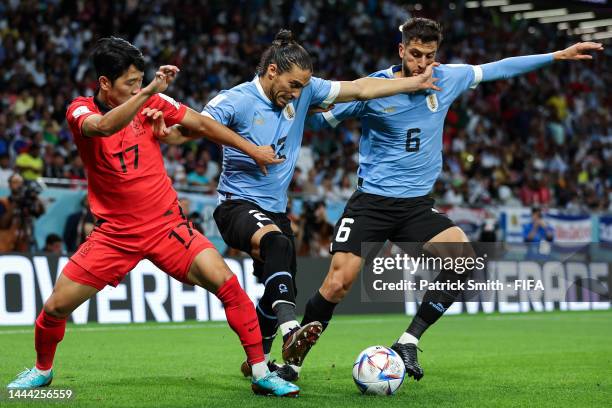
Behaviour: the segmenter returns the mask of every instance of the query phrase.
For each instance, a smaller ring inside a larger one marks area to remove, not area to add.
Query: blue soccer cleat
[[[27,369],[22,372],[18,375],[16,379],[7,385],[7,389],[28,389],[48,386],[51,384],[53,377],[53,372],[52,370],[46,375],[41,374],[39,370],[35,368]]]
[[[265,376],[257,380],[253,379],[252,382],[252,389],[255,394],[262,395],[271,395],[285,397],[297,397],[300,391],[299,387],[291,383],[280,378],[276,372],[270,372]]]

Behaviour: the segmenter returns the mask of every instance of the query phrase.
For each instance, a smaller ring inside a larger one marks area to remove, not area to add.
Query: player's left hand
[[[152,125],[153,131],[154,136],[158,138],[163,138],[167,137],[170,133],[170,129],[166,125],[163,116],[163,112],[160,110],[152,108],[145,108],[142,112],[143,115],[152,121]]]
[[[179,68],[173,65],[164,65],[160,66],[156,73],[154,79],[147,86],[143,88],[141,92],[151,95],[165,91],[175,78],[179,71]]]
[[[437,91],[441,91],[442,89],[435,85],[435,82],[438,81],[438,78],[432,78],[433,72],[433,68],[441,64],[437,62],[434,62],[426,67],[425,71],[417,76],[421,81],[420,86],[421,86],[421,90],[432,89]]]
[[[314,106],[314,105],[309,107],[308,114],[309,116],[314,114],[327,112],[333,109],[335,106],[334,104],[330,104],[327,108],[325,108],[318,106]]]
[[[250,154],[265,176],[268,174],[266,166],[269,165],[280,164],[286,159],[277,158],[276,153],[272,145],[265,145],[263,146],[255,146],[252,153]]]
[[[554,59],[557,60],[590,60],[594,57],[587,52],[595,51],[603,51],[603,44],[594,42],[579,42],[563,50],[553,53]]]

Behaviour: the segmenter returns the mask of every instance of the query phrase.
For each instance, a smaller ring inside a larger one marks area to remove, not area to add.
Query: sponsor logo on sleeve
[[[89,113],[92,111],[86,106],[80,106],[74,110],[72,114],[72,115],[74,119],[78,119],[81,116],[87,113]]]

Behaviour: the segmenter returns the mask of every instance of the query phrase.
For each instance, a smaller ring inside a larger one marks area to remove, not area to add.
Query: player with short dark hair
[[[52,366],[57,345],[64,337],[67,317],[80,305],[108,285],[116,286],[142,259],[148,259],[171,276],[181,282],[202,287],[214,293],[223,304],[229,325],[237,333],[253,370],[252,387],[255,393],[295,397],[300,389],[270,372],[265,363],[257,317],[252,303],[218,252],[206,237],[195,230],[185,217],[164,166],[159,141],[154,135],[148,112],[162,117],[170,124],[180,124],[213,140],[239,149],[252,158],[257,166],[278,163],[271,146],[256,146],[218,123],[194,111],[162,93],[175,78],[179,68],[169,65],[161,66],[150,84],[142,88],[144,61],[141,52],[127,41],[112,37],[99,40],[92,54],[99,87],[94,97],[77,97],[68,107],[66,117],[88,175],[88,193],[92,212],[97,220],[95,228],[64,268],[36,321],[35,332],[36,366],[19,374],[7,387],[14,389],[41,387],[50,384],[53,378]],[[181,139],[163,138],[167,142],[181,142]]]
[[[358,189],[349,200],[336,226],[330,251],[333,255],[329,271],[321,287],[308,302],[302,324],[320,320],[325,326],[329,323],[336,305],[344,298],[358,274],[364,257],[361,247],[363,242],[425,242],[424,249],[442,257],[441,252],[448,251],[450,256],[458,256],[452,252],[463,251],[464,245],[446,246],[435,243],[467,243],[468,239],[463,231],[446,216],[434,209],[434,201],[429,194],[442,168],[442,133],[445,116],[453,101],[468,89],[474,88],[481,82],[513,77],[548,65],[559,60],[585,60],[593,58],[586,52],[602,50],[602,44],[587,42],[576,44],[564,50],[547,54],[513,57],[482,65],[444,64],[434,67],[434,76],[439,79],[440,92],[425,91],[408,95],[402,94],[373,100],[339,104],[330,111],[313,115],[308,123],[315,129],[325,126],[333,128],[349,117],[361,118],[363,128],[360,146]],[[411,18],[401,26],[402,41],[399,45],[400,64],[372,74],[376,78],[403,78],[421,74],[434,63],[442,38],[442,27],[435,21],[424,18]],[[423,333],[440,318],[459,296],[459,292],[429,290],[425,293],[422,303],[409,326],[392,347],[404,360],[408,375],[418,380],[424,375],[417,358],[417,344]],[[436,278],[435,282],[464,281],[467,275],[444,269]]]
[[[355,81],[338,82],[325,80],[312,76],[312,60],[307,51],[294,40],[291,31],[279,30],[272,44],[263,53],[254,79],[219,94],[208,103],[202,113],[234,130],[246,139],[258,144],[271,144],[275,149],[278,158],[287,160],[271,169],[267,177],[256,171],[253,161],[243,153],[230,147],[224,147],[223,166],[218,187],[219,204],[213,215],[224,240],[229,246],[249,253],[254,261],[254,274],[265,287],[264,293],[256,308],[264,340],[264,352],[269,356],[273,340],[279,327],[283,335],[283,359],[294,368],[280,372],[286,378],[296,378],[301,362],[320,334],[322,327],[319,322],[313,321],[300,327],[295,314],[295,288],[296,260],[294,237],[286,212],[287,204],[287,190],[295,168],[302,139],[305,120],[310,106],[327,107],[336,102],[362,100],[425,89],[437,89],[431,76],[431,67],[416,77],[396,79],[362,78]],[[250,375],[251,368],[246,362],[242,367],[244,375]]]
[[[57,255],[61,255],[63,250],[62,246],[63,242],[60,236],[54,233],[52,233],[46,236],[45,245],[42,251],[52,253]]]

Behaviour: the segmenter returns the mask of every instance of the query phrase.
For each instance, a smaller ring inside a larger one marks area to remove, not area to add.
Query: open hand
[[[558,51],[553,54],[556,60],[590,60],[594,57],[588,52],[599,51],[603,51],[603,44],[594,42],[579,42],[561,51]]]

